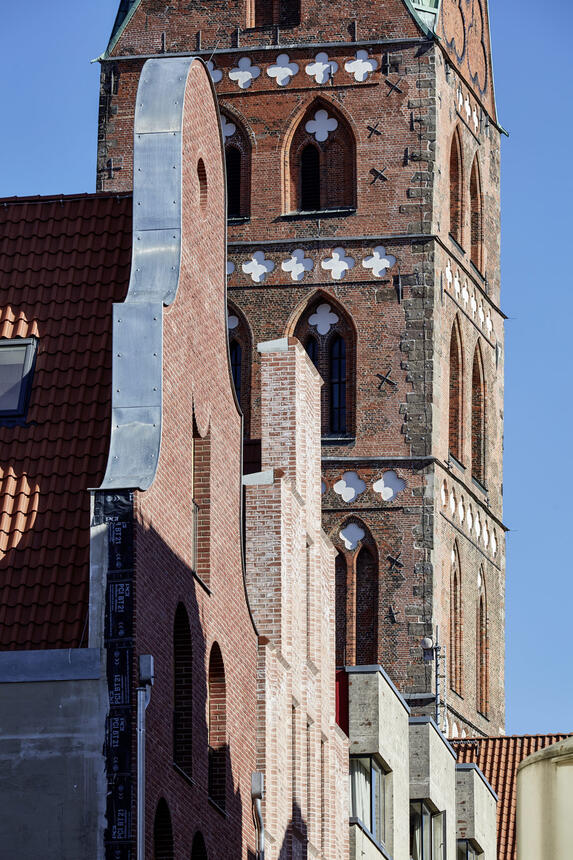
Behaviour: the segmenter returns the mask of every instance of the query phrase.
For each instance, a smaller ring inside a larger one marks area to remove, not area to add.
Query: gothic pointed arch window
[[[188,615],[184,606],[181,602],[177,607],[174,624],[173,637],[174,663],[174,702],[173,725],[173,752],[174,762],[187,776],[191,777],[192,765],[192,706],[193,700],[192,677],[192,643]]]
[[[470,176],[470,257],[471,261],[478,270],[482,272],[482,258],[483,250],[482,243],[483,229],[482,220],[483,216],[482,211],[483,206],[479,165],[477,155],[477,153],[473,161]]]
[[[251,161],[251,148],[249,136],[240,122],[234,115],[222,114],[222,122],[225,144],[226,185],[227,189],[227,215],[228,219],[247,218],[250,213],[250,183]]]
[[[474,352],[472,371],[471,432],[472,476],[484,486],[485,480],[485,407],[486,399],[483,360],[479,341]]]
[[[355,366],[356,338],[355,329],[349,317],[342,307],[332,298],[321,293],[313,298],[301,314],[294,330],[294,334],[306,348],[310,358],[324,380],[321,392],[321,430],[323,438],[352,436],[355,431]]]
[[[453,324],[450,338],[449,361],[449,423],[448,432],[449,452],[461,463],[462,457],[463,423],[463,355],[461,333],[459,320],[456,316]]]
[[[458,545],[456,541],[452,550],[451,557],[450,582],[449,655],[449,673],[451,689],[460,695],[462,694],[462,655],[463,639],[462,616],[462,595],[461,570]]]
[[[202,834],[198,831],[195,835],[192,843],[191,860],[208,860],[208,856],[204,838]]]
[[[243,314],[234,305],[228,305],[228,318],[229,348],[231,371],[232,378],[236,394],[244,419],[243,429],[246,438],[250,437],[250,406],[251,394],[250,389],[252,342],[250,328]]]
[[[449,170],[449,231],[451,236],[455,239],[458,244],[462,245],[463,211],[463,169],[461,137],[459,128],[456,128],[453,135],[450,149]]]
[[[153,860],[174,860],[174,847],[172,827],[170,811],[167,803],[163,797],[158,802],[154,820],[153,835]]]
[[[486,591],[485,582],[485,572],[482,566],[479,573],[478,584],[477,613],[476,622],[476,708],[482,715],[487,716],[489,705],[489,650]]]
[[[338,549],[336,560],[336,643],[337,665],[371,665],[379,663],[379,569],[377,548],[371,533],[364,522],[353,517],[341,526],[333,537]]]
[[[311,212],[324,210],[353,209],[356,204],[356,146],[353,132],[347,120],[331,103],[320,99],[314,101],[307,109],[295,129],[287,155],[285,207],[287,211]]]
[[[208,681],[208,795],[221,809],[225,809],[226,801],[227,752],[226,731],[226,685],[223,658],[218,644],[214,643],[211,650],[209,662]]]

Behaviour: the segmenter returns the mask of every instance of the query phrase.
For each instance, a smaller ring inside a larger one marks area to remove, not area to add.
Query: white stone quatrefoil
[[[402,491],[406,487],[406,483],[402,478],[398,477],[395,471],[389,470],[384,473],[380,479],[373,484],[373,490],[381,495],[384,501],[390,501]],[[442,486],[442,490],[445,500],[445,491]]]
[[[333,488],[336,493],[342,497],[343,501],[348,502],[352,501],[366,489],[366,484],[355,471],[348,471],[343,474],[341,479],[334,484]]]
[[[377,277],[383,277],[388,269],[395,265],[396,259],[393,255],[387,254],[383,246],[378,246],[373,249],[372,255],[363,259],[362,264],[364,268],[372,269],[373,274]]]
[[[474,107],[472,115],[473,123],[476,134],[477,134],[479,126],[479,119],[476,108]]]
[[[323,52],[319,52],[316,56],[314,62],[306,66],[305,70],[307,75],[314,77],[317,84],[322,84],[327,83],[330,78],[332,78],[338,69],[338,64],[334,61],[329,60],[327,53]]]
[[[332,257],[324,259],[321,263],[322,268],[326,270],[330,270],[332,278],[337,280],[342,279],[347,271],[354,267],[355,263],[354,258],[345,255],[345,251],[343,247],[338,247],[334,249],[333,248]]]
[[[234,67],[229,73],[229,79],[236,82],[240,89],[247,89],[255,79],[259,77],[260,73],[260,69],[257,65],[252,65],[250,57],[243,57],[239,59],[237,67]]]
[[[468,306],[467,305],[469,300],[469,293],[467,285],[467,283],[464,283],[464,285],[462,289],[461,295],[464,305]]]
[[[454,289],[457,297],[459,297],[461,288],[460,285],[460,281],[459,274],[457,271],[454,278]]]
[[[269,77],[276,79],[276,83],[280,86],[284,86],[288,85],[294,75],[298,74],[299,68],[298,64],[289,61],[289,57],[288,54],[280,54],[277,58],[276,63],[268,67],[266,72]]]
[[[313,259],[305,257],[305,253],[303,249],[295,249],[292,253],[290,258],[281,263],[282,271],[289,272],[293,281],[301,281],[306,271],[311,271],[313,267]]]
[[[228,260],[227,259],[226,268],[226,272],[227,276],[230,276],[235,270],[235,265],[232,261]]]
[[[457,96],[458,106],[459,110],[461,110],[463,105],[463,95],[460,87],[457,92]]]
[[[376,59],[369,57],[366,50],[358,50],[355,55],[355,59],[345,62],[345,70],[354,76],[355,81],[362,82],[366,80],[378,67],[378,62]]]
[[[212,80],[215,84],[221,81],[224,73],[220,70],[215,68],[214,64],[212,60],[208,60],[206,64]]]
[[[265,254],[261,250],[253,253],[250,261],[242,264],[243,273],[249,274],[253,282],[258,283],[264,282],[266,275],[274,270],[275,266],[273,261],[265,258]]]
[[[497,541],[496,534],[495,530],[494,530],[491,537],[491,550],[494,556],[496,555],[497,551]]]
[[[364,530],[353,521],[340,530],[340,536],[344,543],[347,550],[353,550],[357,547],[358,543],[365,535]]]
[[[329,117],[326,110],[320,109],[314,114],[314,119],[306,121],[305,130],[314,136],[317,141],[322,142],[327,140],[329,133],[338,127],[338,121],[333,117]]]
[[[485,319],[485,324],[488,335],[488,337],[491,336],[493,325],[489,311],[488,312]]]
[[[475,314],[477,310],[477,302],[475,296],[475,294],[472,294],[470,301],[470,305],[472,312],[472,313],[475,317]]]
[[[234,123],[230,122],[224,115],[221,115],[221,123],[222,133],[225,141],[234,135],[236,131],[236,127]]]
[[[229,330],[233,330],[238,327],[239,321],[237,316],[233,314],[228,314],[227,322]]]
[[[315,312],[308,319],[309,325],[316,327],[319,334],[324,335],[328,333],[331,326],[335,324],[339,319],[338,315],[331,311],[331,306],[327,303],[322,303],[317,307]]]

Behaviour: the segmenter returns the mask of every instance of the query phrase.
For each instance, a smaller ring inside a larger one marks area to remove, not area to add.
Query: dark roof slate
[[[87,645],[89,561],[89,488],[99,485],[105,469],[109,439],[111,384],[111,304],[124,299],[129,279],[131,251],[131,195],[87,194],[61,197],[8,198],[0,201],[0,338],[38,337],[38,347],[29,405],[24,425],[0,425],[0,650],[76,647]]]

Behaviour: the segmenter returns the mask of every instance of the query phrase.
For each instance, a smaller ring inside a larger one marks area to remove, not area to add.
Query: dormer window
[[[18,339],[5,339],[0,339],[0,417],[4,417],[17,419],[25,416],[29,399],[37,342],[36,338]]]

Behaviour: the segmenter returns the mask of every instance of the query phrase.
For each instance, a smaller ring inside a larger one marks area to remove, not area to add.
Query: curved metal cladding
[[[137,93],[134,127],[133,243],[130,282],[125,302],[114,304],[113,320],[112,415],[110,447],[106,470],[101,489],[137,488],[146,491],[154,480],[160,453],[162,416],[162,359],[163,307],[171,304],[176,297],[181,267],[182,167],[184,110],[186,90],[190,69],[196,59],[191,57],[148,60],[143,67]]]

